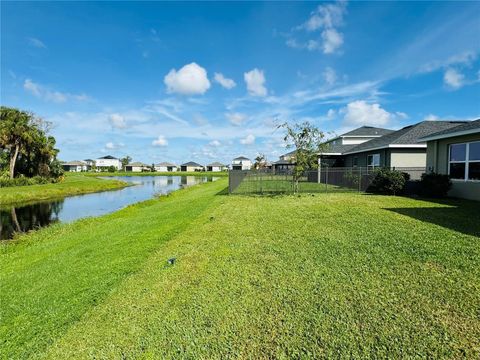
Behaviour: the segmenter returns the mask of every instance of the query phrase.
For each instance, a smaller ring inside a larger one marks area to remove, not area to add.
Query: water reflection
[[[116,211],[131,204],[149,199],[157,195],[166,194],[178,189],[205,182],[215,181],[219,177],[191,176],[133,176],[131,177],[115,177],[113,178],[129,182],[135,185],[123,189],[70,197],[60,200],[4,208],[0,208],[0,240],[11,239],[15,233],[24,232],[46,226],[56,222],[70,222],[85,217],[102,215]]]

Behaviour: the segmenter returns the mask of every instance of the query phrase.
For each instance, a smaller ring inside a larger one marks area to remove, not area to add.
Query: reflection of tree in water
[[[41,203],[19,207],[13,207],[9,209],[0,209],[0,239],[8,239],[12,238],[14,233],[19,232],[24,232],[46,226],[59,221],[58,217],[63,207],[63,200],[46,203]]]

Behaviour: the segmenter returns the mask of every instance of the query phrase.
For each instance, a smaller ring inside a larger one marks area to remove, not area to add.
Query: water
[[[209,181],[215,181],[219,177],[191,176],[140,176],[122,177],[108,177],[112,179],[117,179],[134,184],[132,186],[117,190],[68,197],[64,199],[17,206],[0,208],[0,240],[11,239],[16,232],[24,232],[46,226],[58,222],[68,223],[81,218],[104,215],[118,210],[128,205],[149,199],[157,195],[166,194],[185,186],[189,186]]]

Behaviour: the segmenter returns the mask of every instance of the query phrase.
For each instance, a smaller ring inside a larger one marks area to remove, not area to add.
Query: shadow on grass
[[[427,201],[433,202],[450,207],[423,207],[401,208],[383,208],[424,222],[428,222],[434,224],[468,235],[480,237],[480,202],[454,199],[444,200],[435,200],[429,199]]]

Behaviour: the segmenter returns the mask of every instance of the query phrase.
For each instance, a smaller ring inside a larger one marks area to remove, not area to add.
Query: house
[[[457,197],[475,200],[480,200],[480,120],[465,122],[444,130],[421,137],[419,140],[426,143],[426,161],[427,171],[442,174],[448,174],[452,180],[452,188],[449,193],[449,196]]]
[[[380,167],[398,168],[410,173],[412,179],[419,178],[426,166],[426,143],[418,140],[422,137],[457,126],[464,122],[452,121],[423,121],[416,124],[408,126],[396,131],[387,130],[384,135],[374,137],[357,145],[353,144],[331,144],[326,150],[319,154],[319,162],[324,165],[339,167],[365,167],[369,169]]]
[[[328,140],[324,145],[324,149],[321,154],[320,159],[323,165],[334,167],[341,167],[345,166],[344,161],[344,153],[363,143],[386,135],[395,131],[393,130],[369,126],[363,126]]]
[[[276,173],[283,173],[291,171],[295,167],[296,161],[295,163],[295,158],[296,150],[287,153],[280,156],[278,161],[272,163],[272,168],[275,172]]]
[[[181,171],[186,172],[193,172],[204,171],[204,167],[202,165],[195,162],[186,162],[188,163],[181,164],[180,169],[181,167]]]
[[[90,170],[94,165],[95,167],[95,161],[92,159],[86,159],[82,161],[85,162],[89,168]]]
[[[155,171],[160,172],[174,172],[178,171],[178,166],[172,163],[166,162],[161,162],[163,163],[155,164]]]
[[[232,160],[231,167],[232,170],[250,170],[252,166],[252,164],[251,160],[243,156],[241,156]]]
[[[213,163],[207,165],[207,169],[206,170],[210,172],[219,172],[224,171],[225,167],[225,165],[221,163],[217,162],[213,162]]]
[[[106,171],[112,166],[118,170],[122,170],[122,165],[120,160],[110,155],[106,155],[108,156],[101,157],[95,160],[96,168],[97,166],[97,171]]]
[[[132,162],[134,163],[130,163],[125,166],[125,171],[128,172],[137,172],[150,171],[150,166],[140,162]]]
[[[62,164],[62,166],[65,171],[72,172],[80,172],[89,170],[89,165],[88,167],[87,163],[80,161],[77,160],[68,162]]]

